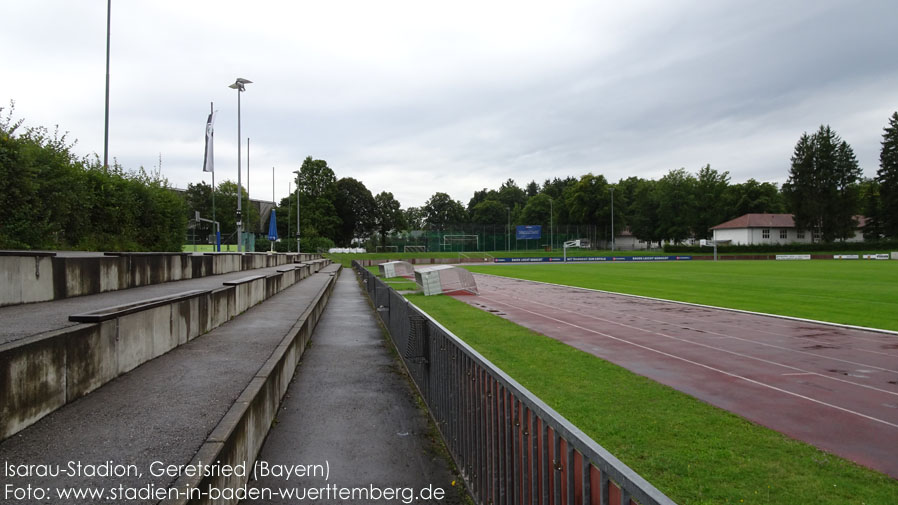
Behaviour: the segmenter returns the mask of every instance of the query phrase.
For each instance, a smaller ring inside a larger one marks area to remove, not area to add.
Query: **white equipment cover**
[[[425,295],[448,294],[456,295],[463,294],[478,294],[476,283],[472,274],[468,270],[448,265],[440,265],[436,266],[422,268],[415,271],[415,278],[417,285],[421,288]]]
[[[402,261],[392,261],[390,262],[382,263],[378,265],[380,276],[384,278],[401,277],[411,278],[416,274],[413,265],[408,262]]]

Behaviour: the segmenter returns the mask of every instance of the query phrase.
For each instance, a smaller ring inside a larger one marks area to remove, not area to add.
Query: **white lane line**
[[[898,373],[898,371],[866,363],[857,362],[829,356],[790,348],[773,344],[757,341],[722,333],[693,327],[675,322],[659,320],[640,315],[602,309],[608,312],[626,317],[632,317],[661,324],[675,325],[687,330],[696,331],[758,345],[801,354],[862,367],[867,367],[891,373]],[[640,328],[631,326],[611,320],[600,318],[579,312],[573,312],[589,317],[607,322],[645,331]],[[560,310],[572,312],[557,306],[533,301],[535,303]],[[530,303],[533,300],[512,296],[508,297]],[[752,330],[782,337],[781,335],[754,329]],[[585,308],[590,308],[580,303],[572,302],[572,304]],[[836,380],[842,380],[821,374],[822,377],[827,377]],[[844,381],[852,384],[857,384],[850,381]],[[870,387],[859,384],[856,385],[864,387]]]
[[[792,396],[850,414],[854,415],[898,429],[898,425],[884,420],[829,403],[796,393],[733,373],[722,370],[702,363],[697,362],[637,343],[628,341],[608,334],[587,328],[563,320],[555,318],[504,302],[496,302],[506,306],[585,331],[640,348],[674,359],[678,360],[725,375]]]
[[[898,392],[882,389],[877,387],[819,373],[793,366],[749,355],[675,336],[603,318],[566,309],[532,300],[528,300],[515,297],[510,298],[528,303],[544,306],[551,309],[562,311],[608,323],[678,341],[726,353],[744,358],[758,361],[772,365],[782,367],[802,373],[812,374],[823,378],[891,395],[898,396]],[[643,318],[653,322],[670,324],[666,322]],[[860,378],[868,378],[865,376],[851,375]],[[723,334],[717,334],[721,336],[728,337]]]
[[[780,375],[783,376],[798,376],[815,375],[819,375],[819,374],[812,372],[797,372],[795,373],[784,373]]]
[[[562,284],[503,276],[496,274],[478,273],[473,274],[505,280],[512,280],[540,284],[545,286],[567,288],[594,293],[600,293],[660,302],[668,303],[747,314],[797,322],[804,322],[836,327],[851,331],[882,334],[893,336],[898,336],[898,331],[889,330],[880,328],[866,327],[798,317],[717,306],[639,295]],[[884,341],[871,339],[860,335],[855,338],[872,342],[885,343]]]

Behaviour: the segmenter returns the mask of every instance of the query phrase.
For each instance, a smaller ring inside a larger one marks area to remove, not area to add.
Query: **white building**
[[[793,214],[746,214],[711,228],[713,232],[713,239],[718,242],[727,241],[734,245],[773,244],[806,243],[816,242],[820,240],[820,236],[809,231],[799,231],[795,226]],[[855,216],[858,226],[854,236],[848,239],[849,242],[858,242],[863,241],[862,229],[866,222],[866,218],[862,216]]]

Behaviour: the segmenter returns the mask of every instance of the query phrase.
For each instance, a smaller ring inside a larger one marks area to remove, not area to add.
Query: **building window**
[[[798,231],[797,231],[796,235],[797,239],[804,239],[805,237],[805,232],[802,230]]]
[[[821,237],[821,235],[819,231],[814,231],[813,234],[813,241],[815,242],[819,242]]]
[[[784,240],[787,239],[787,229],[781,229],[780,232],[779,237]]]
[[[770,229],[762,229],[762,239],[769,239],[770,237]]]

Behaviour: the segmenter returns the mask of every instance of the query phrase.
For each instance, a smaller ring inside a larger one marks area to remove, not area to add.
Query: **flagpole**
[[[273,205],[272,210],[272,215],[276,215],[273,213],[274,211],[275,199],[275,168],[273,165],[272,170],[272,203]],[[274,240],[272,240],[271,243],[271,252],[274,252]]]
[[[216,217],[215,194],[215,187],[214,166],[213,164],[212,177],[212,209],[213,231],[215,235],[215,246],[216,252],[220,252],[220,244],[219,231],[216,229],[217,225]],[[210,101],[210,114],[214,114],[214,103]]]

